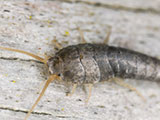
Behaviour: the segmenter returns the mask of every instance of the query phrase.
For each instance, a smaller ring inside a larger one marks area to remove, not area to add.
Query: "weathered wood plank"
[[[57,40],[65,46],[80,43],[80,37],[77,28],[78,26],[83,30],[85,38],[88,42],[103,42],[108,26],[112,26],[112,32],[110,40],[110,45],[125,47],[154,56],[160,56],[160,21],[160,17],[158,13],[140,12],[112,9],[109,7],[98,6],[91,4],[87,4],[84,2],[74,2],[76,3],[61,1],[45,1],[29,2],[9,1],[0,1],[0,46],[10,47],[25,50],[40,55],[46,53],[49,55],[54,55],[55,51],[52,41],[56,37]],[[52,83],[47,90],[45,95],[35,110],[36,113],[31,115],[30,120],[38,119],[39,120],[51,119],[82,120],[100,119],[129,120],[141,119],[150,120],[158,120],[160,117],[160,106],[159,101],[160,97],[159,92],[159,84],[145,81],[127,80],[126,81],[136,87],[144,96],[148,100],[145,104],[135,93],[111,83],[103,83],[95,85],[92,96],[87,107],[84,104],[85,94],[80,87],[72,97],[65,96],[66,88],[62,85]],[[0,50],[0,115],[0,119],[11,120],[20,120],[24,118],[26,112],[34,102],[38,95],[37,93],[40,83],[46,79],[47,77],[46,69],[44,65],[27,56],[16,53]],[[142,8],[146,6],[151,7],[156,10],[158,5],[153,2],[150,5],[149,1],[142,1],[130,2],[126,0],[125,4],[118,2],[108,1],[100,1],[101,4],[110,4],[114,5],[119,4],[127,7]]]
[[[149,12],[153,14],[158,14],[160,13],[160,9],[159,4],[160,6],[160,1],[158,0],[154,0],[154,2],[149,0],[138,0],[134,1],[126,0],[113,0],[115,1],[111,0],[62,0],[65,1],[69,2],[84,3],[90,5],[92,5],[102,7],[108,8],[116,10],[122,10],[126,11],[139,12],[146,12],[150,13]]]

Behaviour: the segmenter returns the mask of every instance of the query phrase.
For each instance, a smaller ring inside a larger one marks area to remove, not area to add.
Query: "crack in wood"
[[[17,109],[8,107],[0,106],[0,110],[7,110],[15,112],[28,113],[28,111],[27,110]],[[32,114],[41,115],[51,115],[49,116],[53,115],[53,114],[46,112],[37,112],[33,111]],[[61,115],[54,115],[55,117],[62,118],[78,118],[74,116]]]
[[[0,106],[0,109],[3,110],[7,110],[11,111],[16,112],[28,113],[28,111],[27,110],[17,109],[8,107]],[[43,112],[32,112],[32,114],[45,115],[53,115],[51,113]]]
[[[12,60],[17,61],[21,61],[30,62],[34,62],[36,63],[45,64],[39,61],[30,59],[24,59],[11,57],[8,58],[4,57],[0,57],[0,59],[5,60],[9,60],[13,61]]]
[[[76,0],[72,1],[74,0],[53,0],[55,1],[59,1],[71,3],[83,3],[89,5],[91,5],[97,7],[101,7],[110,9],[115,10],[121,10],[130,12],[141,13],[146,13],[159,14],[160,12],[159,10],[149,7],[147,8],[139,8],[141,7],[134,8],[121,5],[116,4],[112,4],[114,5],[104,3],[96,2],[86,1]]]

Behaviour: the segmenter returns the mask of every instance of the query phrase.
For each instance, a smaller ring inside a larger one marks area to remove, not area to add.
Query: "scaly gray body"
[[[72,45],[62,49],[58,52],[57,52],[55,56],[49,59],[48,62],[49,70],[51,74],[56,74],[54,73],[61,75],[62,79],[65,81],[79,84],[88,83],[94,83],[110,79],[116,77],[134,79],[140,79],[157,81],[160,80],[160,60],[156,59],[156,58],[145,55],[144,54],[129,50],[123,48],[115,47],[110,46],[101,44],[80,44],[76,45]]]

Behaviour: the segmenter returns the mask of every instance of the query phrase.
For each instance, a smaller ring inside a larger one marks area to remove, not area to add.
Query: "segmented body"
[[[114,77],[126,78],[137,79],[153,80],[157,81],[160,80],[160,60],[157,59],[153,57],[148,56],[144,54],[133,51],[127,49],[100,44],[79,44],[77,45],[73,45],[62,49],[58,52],[57,52],[55,56],[49,59],[48,62],[49,70],[51,74],[60,74],[63,80],[69,82],[78,83],[76,84],[89,83],[94,83],[102,81],[107,80]]]
[[[10,48],[2,47],[0,45],[0,49],[22,53],[32,57],[40,61],[45,64],[47,64],[50,74],[50,75],[43,88],[39,96],[26,116],[25,119],[26,120],[40,100],[48,86],[53,80],[58,80],[62,79],[63,81],[70,82],[74,84],[72,89],[71,94],[74,93],[75,87],[76,89],[77,84],[89,84],[89,96],[86,101],[87,103],[91,95],[91,91],[93,83],[99,82],[110,79],[111,78],[118,77],[123,78],[140,79],[158,81],[160,80],[160,61],[156,58],[148,56],[144,54],[129,50],[123,48],[110,46],[103,44],[77,44],[79,45],[75,45],[69,46],[60,50],[60,51],[56,53],[54,57],[49,58],[42,58],[38,56],[28,52],[20,50]],[[134,88],[129,86],[130,89],[136,91],[137,94],[142,97],[140,93],[135,89]]]

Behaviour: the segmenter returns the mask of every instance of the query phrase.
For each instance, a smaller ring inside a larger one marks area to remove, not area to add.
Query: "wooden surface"
[[[112,28],[112,33],[110,37],[109,45],[119,46],[138,51],[152,56],[159,57],[160,55],[160,0],[136,0],[132,1],[128,0],[123,1],[121,0],[87,0],[79,1],[74,0],[36,1],[24,2],[6,0],[8,1],[0,1],[0,46],[3,46],[20,49],[40,55],[46,54],[53,56],[56,51],[55,46],[52,41],[56,39],[58,42],[62,43],[63,47],[81,42],[79,33],[76,27],[80,27],[84,34],[86,41],[92,43],[102,43],[106,36],[106,33],[110,25]],[[124,80],[138,89],[148,101],[146,103],[133,92],[127,89],[110,82],[96,84],[93,89],[91,98],[87,106],[83,103],[86,96],[81,86],[77,89],[75,94],[71,97],[67,97],[66,94],[67,89],[64,85],[53,83],[50,85],[44,96],[30,117],[29,120],[81,120],[152,120],[159,120],[160,116],[160,84],[142,80]],[[22,120],[38,96],[37,92],[39,91],[40,84],[47,79],[46,67],[32,58],[21,54],[0,50],[0,120]]]

